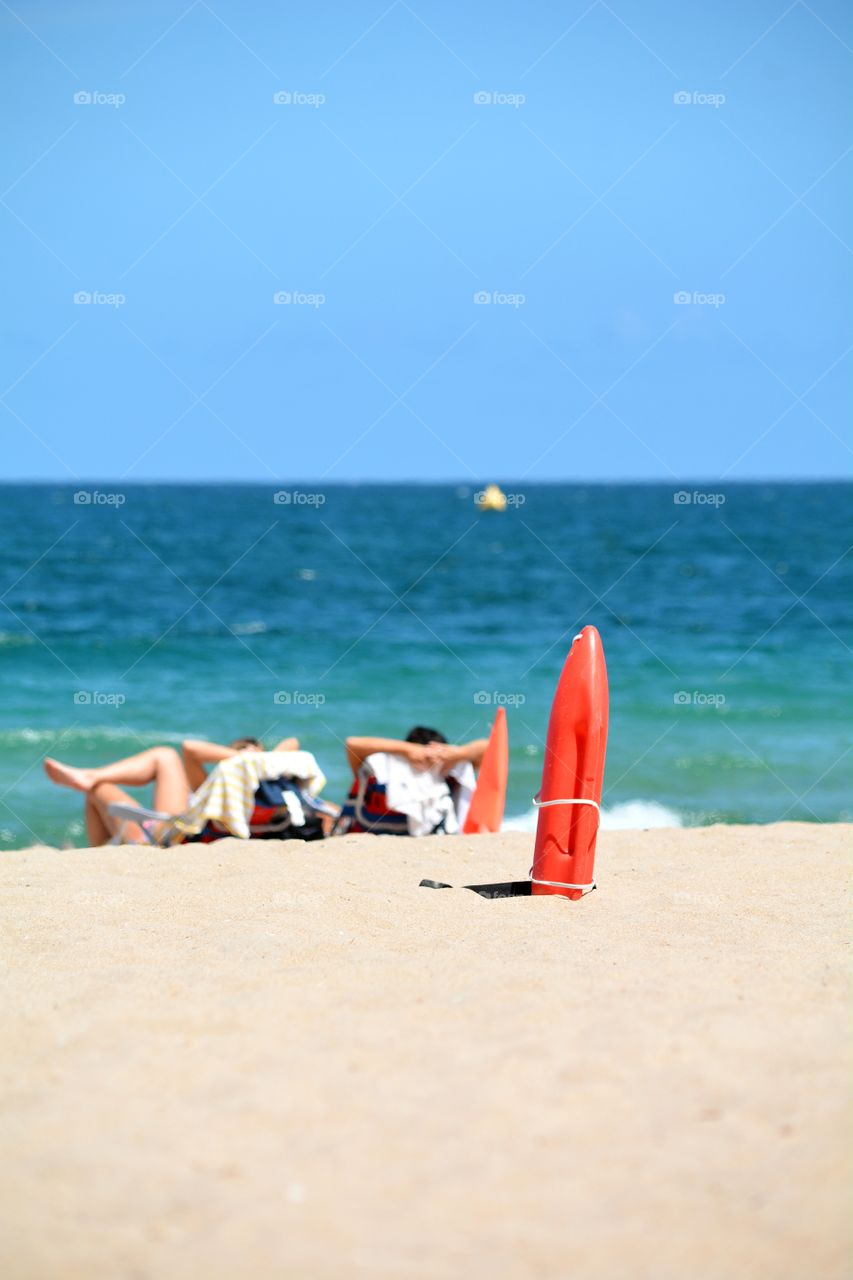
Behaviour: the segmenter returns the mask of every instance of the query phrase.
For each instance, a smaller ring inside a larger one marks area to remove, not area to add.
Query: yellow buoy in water
[[[475,504],[480,510],[505,511],[507,504],[507,497],[497,484],[488,484],[484,490],[475,494]]]

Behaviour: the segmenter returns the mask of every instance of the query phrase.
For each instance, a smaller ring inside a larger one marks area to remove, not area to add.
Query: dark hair
[[[447,743],[446,737],[438,731],[434,729],[422,726],[415,726],[410,730],[405,741],[418,744],[426,745],[432,742]]]
[[[228,744],[230,748],[237,750],[251,747],[259,750],[263,750],[263,744],[256,737],[240,737]]]

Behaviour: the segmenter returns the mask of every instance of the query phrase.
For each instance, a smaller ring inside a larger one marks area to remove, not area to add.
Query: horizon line
[[[235,487],[273,488],[286,485],[322,487],[376,487],[400,485],[449,487],[475,489],[481,484],[513,485],[519,487],[598,486],[615,485],[656,486],[667,488],[698,484],[727,486],[765,484],[778,485],[853,484],[852,476],[781,477],[754,476],[731,479],[712,476],[688,476],[671,479],[616,477],[565,478],[532,480],[512,477],[494,477],[482,480],[403,477],[391,479],[365,478],[328,480],[308,477],[271,479],[201,479],[172,477],[128,480],[112,477],[82,477],[73,479],[25,477],[17,478],[0,478],[0,487],[27,486],[79,487],[85,485],[106,485],[133,487],[178,486],[187,487]]]

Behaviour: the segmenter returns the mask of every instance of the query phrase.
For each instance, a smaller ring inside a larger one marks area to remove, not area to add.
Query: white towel
[[[459,783],[459,806],[465,808],[461,818],[454,804],[454,799],[444,774],[437,768],[426,770],[414,768],[408,761],[392,753],[377,752],[367,757],[364,763],[380,785],[385,785],[387,807],[406,815],[409,834],[415,837],[430,834],[442,823],[447,834],[457,833],[469,805],[474,783],[474,771],[469,762],[456,766],[449,772]]]
[[[458,785],[454,797],[455,809],[459,830],[461,831],[468,813],[476,786],[476,775],[473,765],[468,761],[464,761],[455,765],[446,776],[454,778]]]

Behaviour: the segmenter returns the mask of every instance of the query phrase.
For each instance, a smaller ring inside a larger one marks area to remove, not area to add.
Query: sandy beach
[[[554,899],[485,900],[469,892],[420,889],[422,876],[466,883],[521,878],[529,870],[532,839],[527,835],[398,841],[361,836],[319,846],[227,842],[166,852],[117,849],[11,852],[1,859],[3,975],[0,1272],[9,1280],[325,1277],[572,1277],[576,1280],[837,1280],[849,1273],[850,1105],[851,1045],[844,960],[850,827],[787,825],[601,833],[596,891],[577,904]]]

